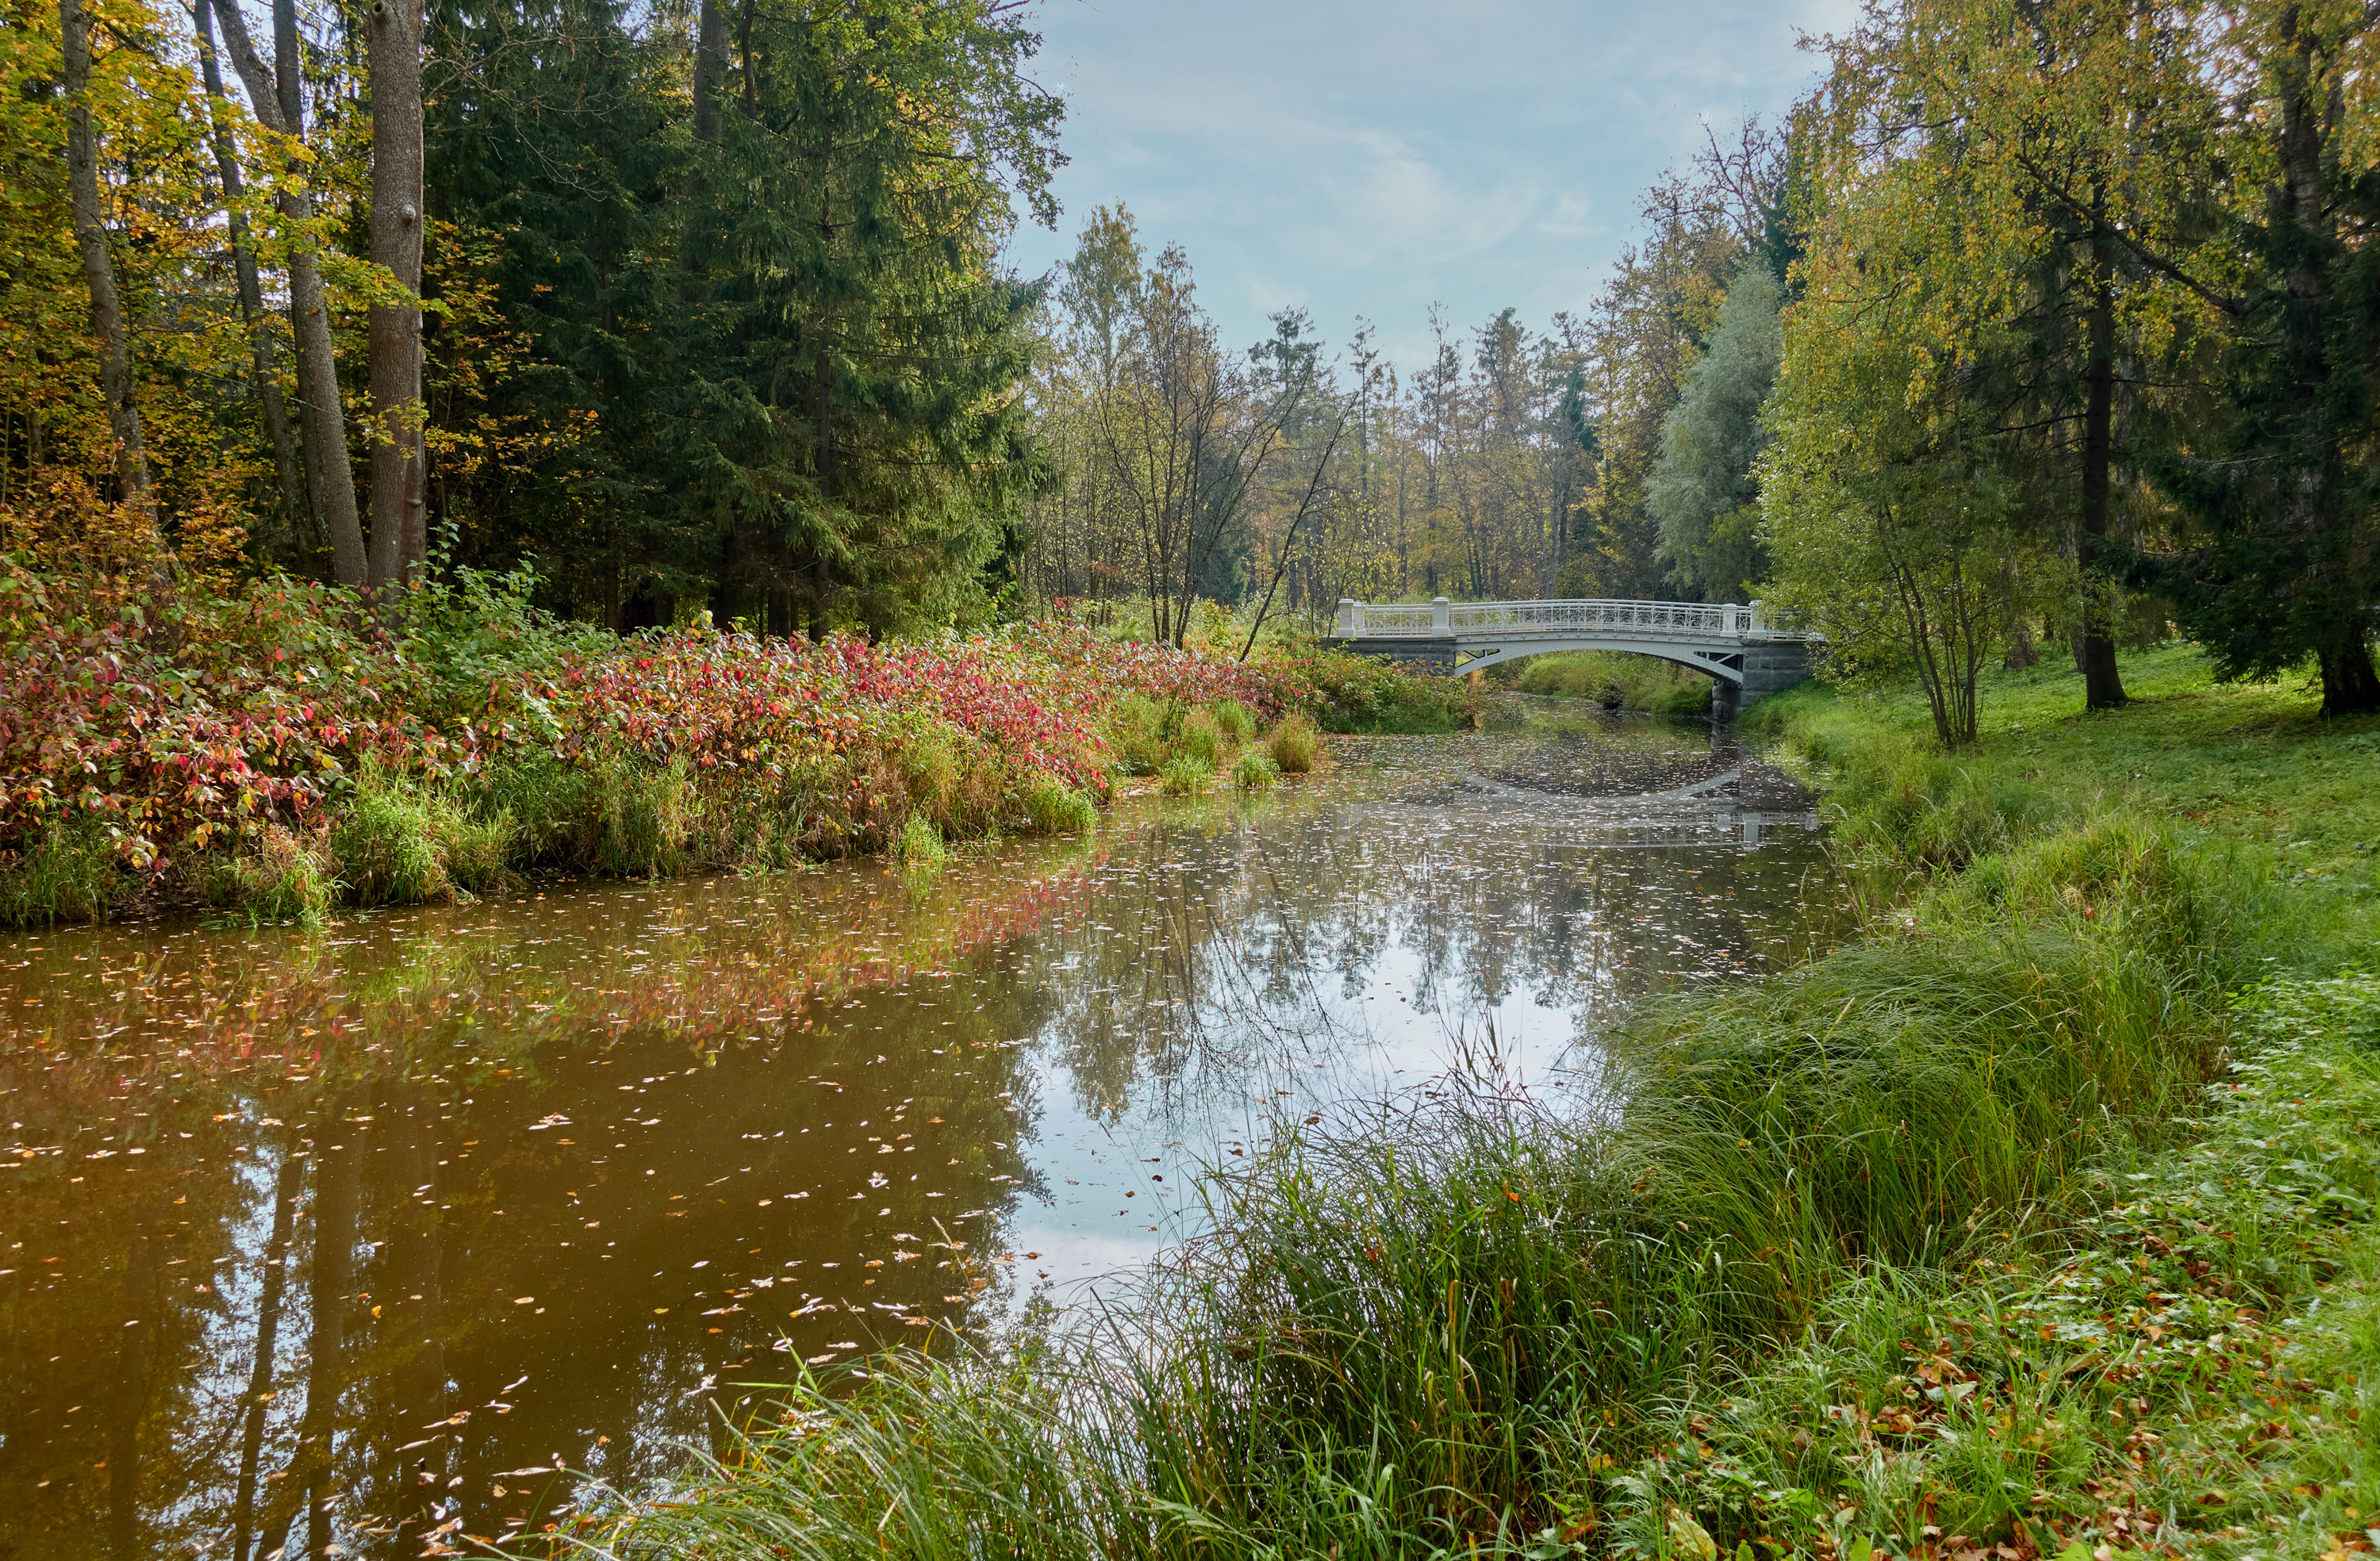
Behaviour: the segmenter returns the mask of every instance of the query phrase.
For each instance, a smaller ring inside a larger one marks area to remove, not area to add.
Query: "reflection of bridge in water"
[[[1342,599],[1332,639],[1359,653],[1466,672],[1522,658],[1561,651],[1609,650],[1648,655],[1693,669],[1714,678],[1714,712],[1726,717],[1811,676],[1810,653],[1817,636],[1768,624],[1757,604],[1699,604],[1633,600],[1548,600],[1455,603],[1442,597],[1426,604],[1381,605]]]

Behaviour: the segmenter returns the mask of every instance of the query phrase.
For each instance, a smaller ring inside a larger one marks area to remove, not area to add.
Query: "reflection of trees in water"
[[[663,1472],[678,1442],[717,1431],[709,1396],[686,1396],[690,1382],[785,1371],[772,1341],[902,1337],[901,1316],[966,1316],[965,1285],[923,1260],[863,1276],[857,1260],[968,1210],[993,1226],[1015,1205],[1034,1102],[1017,1048],[1043,1000],[1031,986],[994,994],[930,1032],[951,1067],[868,1028],[955,986],[948,973],[1057,911],[1081,870],[1046,853],[1023,875],[1012,857],[921,901],[898,884],[783,897],[809,914],[772,916],[746,884],[647,903],[611,939],[589,919],[642,895],[569,897],[564,918],[425,915],[318,937],[79,935],[49,968],[0,976],[0,999],[42,1016],[0,1040],[0,1076],[21,1144],[0,1283],[0,1405],[9,1429],[0,1476],[0,1554],[83,1555],[232,1554],[416,1555],[442,1523],[492,1536],[552,1501],[551,1482],[502,1473],[565,1459],[623,1479]],[[931,1178],[868,1186],[873,1128],[893,1111],[929,1134]],[[855,1308],[790,1319],[807,1290],[776,1278],[787,1256],[841,1260],[834,1282],[814,1262],[793,1272]],[[661,1126],[627,1129],[618,1083],[667,1076]],[[688,1280],[687,1257],[717,1252],[726,1257]],[[503,1411],[503,1389],[527,1376],[535,1386]],[[540,968],[540,945],[572,956]]]
[[[1260,811],[1235,812],[1224,804],[1179,810],[1111,841],[1081,925],[1045,935],[1016,953],[1056,992],[1048,1034],[1083,1113],[1107,1119],[1139,1100],[1161,1118],[1239,1090],[1256,1059],[1330,1053],[1368,1028],[1360,1004],[1371,983],[1402,956],[1413,965],[1412,1007],[1458,1030],[1528,980],[1532,1000],[1593,1024],[1617,998],[1796,953],[1807,943],[1814,880],[1822,910],[1835,898],[1816,840],[1785,838],[1756,853],[1739,850],[1724,803],[1600,801],[1479,787],[1443,760],[1415,780],[1297,797]],[[1650,733],[1623,767],[1644,784],[1689,784],[1746,764],[1731,742],[1668,729]],[[1532,734],[1458,756],[1498,768],[1556,769],[1574,738]]]

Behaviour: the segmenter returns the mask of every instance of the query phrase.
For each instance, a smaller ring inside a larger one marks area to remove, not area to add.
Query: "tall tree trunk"
[[[91,301],[91,322],[100,348],[100,379],[113,440],[118,502],[142,514],[154,526],[155,511],[143,446],[125,321],[106,234],[97,175],[97,146],[89,97],[92,61],[89,16],[79,0],[59,0],[67,117],[67,157],[73,226]]]
[[[165,1308],[158,1287],[156,1260],[146,1217],[136,1215],[131,1233],[123,1301],[131,1319],[119,1332],[119,1358],[111,1395],[108,1466],[111,1549],[119,1561],[137,1561],[146,1551],[140,1539],[141,1526],[139,1509],[141,1423],[149,1408],[151,1366]]]
[[[2115,345],[2112,241],[2103,222],[2095,222],[2090,238],[2091,287],[2088,323],[2087,395],[2083,433],[2077,558],[2083,587],[2077,651],[2085,685],[2086,709],[2117,708],[2125,701],[2104,594],[2106,587],[2102,566],[2109,518],[2112,461]]]
[[[262,1265],[258,1325],[242,1433],[241,1459],[235,1498],[235,1534],[230,1561],[249,1561],[249,1544],[261,1458],[264,1418],[273,1373],[297,1193],[302,1172],[302,1161],[285,1156],[277,1175],[272,1230]]]
[[[370,378],[373,426],[370,442],[370,581],[383,590],[413,582],[426,556],[426,462],[421,391],[423,356],[419,310],[408,304],[372,304],[369,309]],[[421,0],[371,0],[367,29],[372,116],[372,163],[370,202],[370,257],[411,294],[419,296],[422,279],[423,115],[421,93]]]
[[[346,1384],[344,1353],[347,1311],[354,1289],[353,1249],[357,1232],[364,1127],[338,1120],[345,1110],[335,1107],[318,1129],[325,1136],[345,1134],[351,1142],[332,1144],[321,1155],[310,1302],[312,1319],[306,1407],[297,1460],[304,1467],[310,1554],[320,1560],[329,1551],[335,1425],[338,1403]]]
[[[2282,501],[2290,506],[2289,523],[2313,555],[2321,557],[2325,537],[2348,524],[2345,459],[2337,422],[2319,405],[2335,374],[2362,371],[2362,366],[2336,364],[2328,329],[2338,309],[2327,268],[2341,252],[2337,216],[2328,201],[2325,152],[2330,127],[2341,116],[2337,88],[2323,85],[2315,28],[2295,6],[2283,10],[2278,31],[2290,54],[2283,69],[2278,139],[2290,210],[2305,238],[2297,244],[2286,283],[2293,303],[2282,346],[2292,361],[2293,380],[2302,397],[2298,421],[2308,431],[2303,470],[2294,475],[2293,490]],[[2380,677],[2375,677],[2368,643],[2371,605],[2344,580],[2323,577],[2326,566],[2317,564],[2306,585],[2347,608],[2328,644],[2316,647],[2323,684],[2322,714],[2334,717],[2380,711]]]
[[[2318,652],[2324,693],[2320,714],[2328,718],[2380,711],[2380,674],[2376,674],[2368,638],[2361,623],[2350,623],[2340,635],[2336,644]]]
[[[405,1191],[392,1220],[390,1323],[397,1359],[393,1396],[404,1425],[428,1425],[445,1418],[447,1375],[443,1313],[443,1223],[437,1204],[438,1149],[434,1103],[417,1083],[397,1085],[387,1107],[397,1140],[389,1157]],[[449,1470],[446,1444],[408,1455],[400,1469],[401,1493],[392,1518],[401,1531],[397,1547],[407,1555],[436,1522],[430,1507],[443,1492]]]
[[[366,555],[348,454],[324,289],[311,250],[302,239],[290,249],[287,276],[293,330],[298,351],[301,422],[319,530],[331,543],[335,577],[343,584],[360,586],[367,582]],[[225,44],[247,90],[252,110],[267,128],[296,140],[301,130],[294,10],[290,0],[275,0],[276,38],[284,69],[278,79],[256,52],[237,4],[224,5],[219,13]],[[283,187],[276,203],[293,227],[311,221],[314,202],[303,185],[295,179]]]
[[[206,92],[209,98],[212,139],[223,188],[242,318],[250,336],[252,369],[273,454],[286,525],[294,539],[319,540],[286,408],[272,362],[271,332],[263,308],[259,273],[241,202],[243,182],[225,110],[225,96],[213,40],[212,0],[197,0],[194,20]]]
[[[701,0],[695,62],[694,138],[699,142],[716,142],[721,130],[717,99],[724,81],[729,61],[727,26],[724,0]]]

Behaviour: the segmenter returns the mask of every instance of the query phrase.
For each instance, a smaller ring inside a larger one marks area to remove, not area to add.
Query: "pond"
[[[59,930],[0,943],[0,1556],[412,1556],[539,1527],[566,1510],[573,1470],[625,1485],[662,1476],[772,1380],[1003,1320],[1038,1297],[1062,1306],[1181,1238],[1201,1219],[1200,1175],[1327,1111],[1478,1068],[1553,1091],[1619,1003],[1789,962],[1840,938],[1849,919],[1806,793],[1719,730],[1584,714],[1544,701],[1503,731],[1335,742],[1332,765],[1263,799],[1124,800],[1095,838],[962,849],[929,880],[863,861],[775,876],[648,884],[549,883],[480,903],[346,917],[317,931],[174,925]]]

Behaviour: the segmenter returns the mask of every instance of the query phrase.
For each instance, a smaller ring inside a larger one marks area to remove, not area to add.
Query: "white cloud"
[[[1092,205],[1124,200],[1152,244],[1183,243],[1228,342],[1257,339],[1273,309],[1308,307],[1330,340],[1343,340],[1359,313],[1375,321],[1394,355],[1409,362],[1427,349],[1426,309],[1440,299],[1463,328],[1511,304],[1538,326],[1557,309],[1583,309],[1635,225],[1637,192],[1701,143],[1705,118],[1724,127],[1748,110],[1774,116],[1808,83],[1817,61],[1794,48],[1795,32],[1841,30],[1857,15],[1858,0],[1675,0],[1659,6],[1608,0],[1379,0],[1368,5],[1341,0],[1050,0],[1040,13],[1046,79],[1062,80],[1069,99],[1062,232],[1023,231],[1011,251],[1020,269],[1036,272],[1070,252],[1075,226]]]

